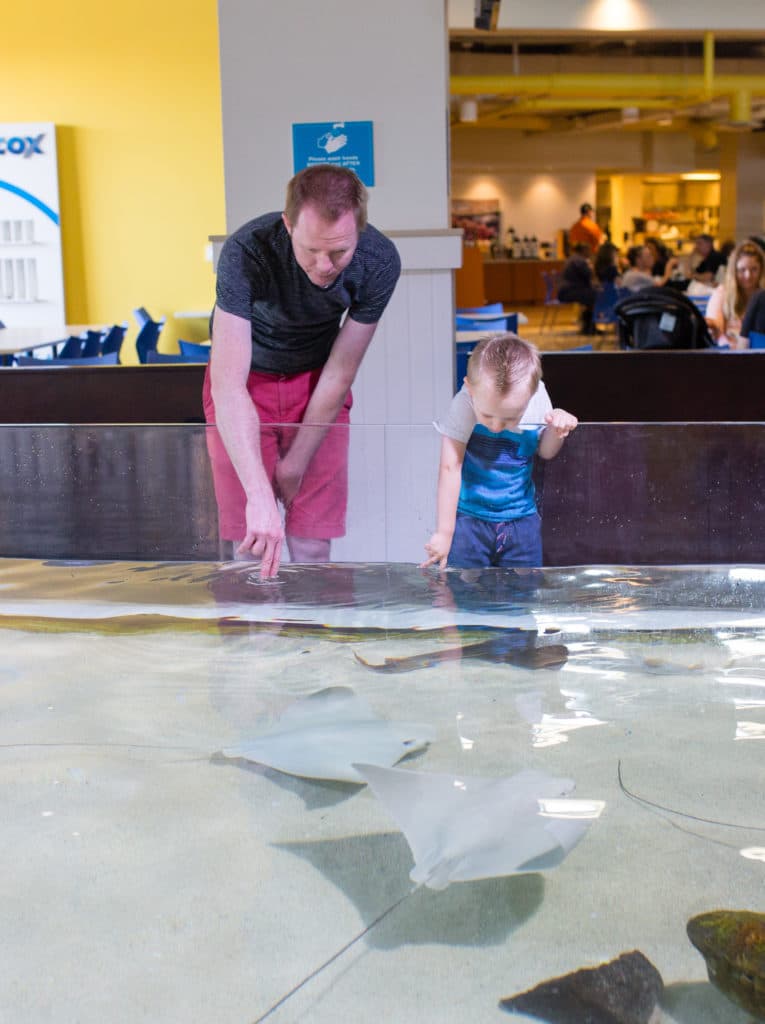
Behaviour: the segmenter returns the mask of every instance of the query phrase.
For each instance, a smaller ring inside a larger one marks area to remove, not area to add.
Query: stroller
[[[620,347],[627,349],[700,349],[714,347],[714,343],[709,333],[705,320],[696,306],[687,296],[673,289],[664,287],[651,287],[643,289],[620,300],[614,308],[618,326]]]

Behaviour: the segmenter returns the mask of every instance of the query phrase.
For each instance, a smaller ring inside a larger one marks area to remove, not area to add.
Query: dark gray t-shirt
[[[250,320],[252,331],[252,370],[292,375],[316,369],[326,362],[346,311],[353,320],[363,324],[373,324],[379,320],[391,296],[400,273],[400,259],[394,244],[370,224],[361,234],[351,262],[327,289],[314,285],[296,262],[290,238],[280,214],[275,212],[261,216],[245,224],[229,237],[222,248],[217,271],[216,304],[223,311]]]

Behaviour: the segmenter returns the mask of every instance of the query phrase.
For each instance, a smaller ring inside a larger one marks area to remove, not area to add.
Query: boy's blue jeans
[[[456,519],[456,525],[447,563],[449,567],[470,568],[497,567],[540,567],[542,563],[541,518],[537,513],[513,520],[502,522],[484,520],[458,512]]]

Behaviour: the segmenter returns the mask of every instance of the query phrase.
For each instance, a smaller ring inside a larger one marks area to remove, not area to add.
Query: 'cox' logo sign
[[[34,154],[43,154],[41,144],[44,137],[44,132],[34,137],[28,136],[23,137],[18,136],[7,138],[0,137],[0,155],[12,154],[13,155],[21,155],[25,158],[29,158]]]

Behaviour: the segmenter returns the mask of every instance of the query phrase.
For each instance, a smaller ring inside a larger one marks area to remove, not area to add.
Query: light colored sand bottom
[[[741,850],[765,846],[761,780],[765,718],[762,641],[740,650],[694,644],[610,645],[610,652],[573,641],[567,666],[536,671],[475,661],[445,663],[406,674],[375,674],[354,660],[354,649],[372,661],[434,649],[433,640],[347,645],[296,636],[47,636],[5,631],[3,637],[0,773],[3,813],[0,903],[4,911],[0,1019],[41,1022],[250,1024],[410,888],[411,855],[403,837],[371,792],[363,788],[303,780],[215,756],[222,748],[245,739],[296,698],[330,685],[351,685],[385,718],[431,723],[438,739],[407,766],[414,770],[500,777],[529,767],[576,779],[578,796],[606,801],[604,813],[560,867],[547,873],[454,884],[444,891],[417,890],[363,939],[268,1018],[274,1022],[509,1021],[497,1001],[554,976],[640,948],[666,981],[664,1020],[681,1024],[741,1024],[748,1019],[707,984],[704,962],[685,937],[687,917],[717,907],[763,910],[764,861],[742,856]],[[751,826],[736,829],[660,812],[628,799],[617,781],[620,761],[625,785],[641,797],[700,818]],[[532,706],[548,717],[533,723],[521,710]],[[735,738],[747,721],[752,739]]]

